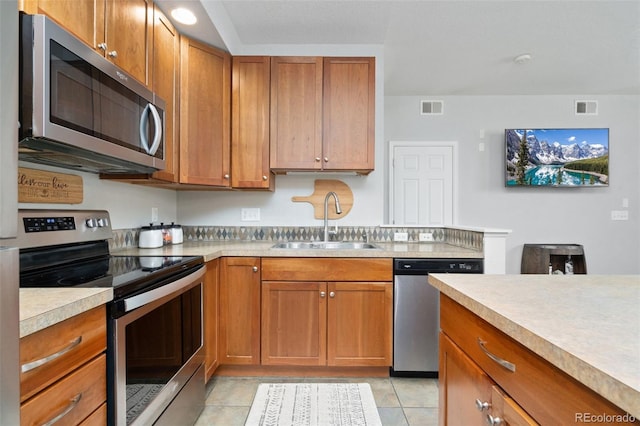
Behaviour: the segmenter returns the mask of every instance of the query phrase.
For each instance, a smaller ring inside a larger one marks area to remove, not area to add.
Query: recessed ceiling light
[[[171,16],[179,23],[187,25],[194,25],[197,21],[197,19],[193,12],[185,8],[179,7],[181,8],[176,8],[171,11]]]
[[[527,62],[531,60],[532,58],[533,57],[529,54],[522,54],[514,58],[514,62],[517,64],[522,64]]]

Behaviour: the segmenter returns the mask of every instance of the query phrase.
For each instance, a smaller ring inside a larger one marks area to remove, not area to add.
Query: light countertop
[[[272,241],[209,241],[195,242],[189,241],[182,244],[165,246],[160,248],[148,249],[131,248],[114,252],[114,254],[129,254],[157,256],[203,256],[206,262],[222,256],[288,257],[387,257],[426,258],[430,257],[441,258],[483,258],[483,251],[469,249],[443,243],[373,243],[378,249],[341,250],[331,249],[276,249],[271,247],[278,242]]]
[[[375,250],[329,250],[315,249],[299,250],[270,248],[276,243],[272,241],[211,241],[207,242],[191,242],[154,249],[143,249],[133,248],[112,252],[117,255],[128,254],[158,256],[203,256],[206,262],[222,256],[289,257],[436,257],[482,258],[482,252],[441,243],[420,244],[416,243],[374,243],[380,248]],[[113,300],[113,289],[95,288],[20,288],[20,338]]]
[[[20,302],[19,316],[20,324],[20,337],[26,336],[96,307],[103,305],[113,299],[113,290],[109,288],[21,288],[19,296]]]
[[[637,418],[640,417],[640,276],[592,275],[490,275],[432,274],[428,281],[442,292],[560,369]]]

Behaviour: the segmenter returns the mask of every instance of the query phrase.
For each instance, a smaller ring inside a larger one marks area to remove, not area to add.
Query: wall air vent
[[[575,103],[575,115],[598,115],[598,102],[593,100],[576,100]]]
[[[443,115],[443,100],[422,100],[421,103],[421,112],[420,110],[421,115]]]

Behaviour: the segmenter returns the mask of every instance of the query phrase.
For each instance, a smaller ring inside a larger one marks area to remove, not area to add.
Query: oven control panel
[[[113,238],[109,213],[104,210],[47,210],[25,209],[18,211],[19,223],[16,245],[21,248],[39,247],[51,245],[68,244],[90,241],[104,240]]]
[[[53,231],[74,230],[76,229],[74,217],[23,217],[24,228],[26,233],[36,232]]]

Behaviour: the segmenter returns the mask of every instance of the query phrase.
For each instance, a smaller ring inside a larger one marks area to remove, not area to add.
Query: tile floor
[[[301,382],[366,382],[370,384],[378,409],[383,426],[426,426],[437,425],[437,414],[438,398],[437,379],[403,378],[311,378],[279,377],[224,377],[216,376],[207,384],[207,396],[204,410],[195,426],[243,426],[253,400],[256,391],[260,383]]]

